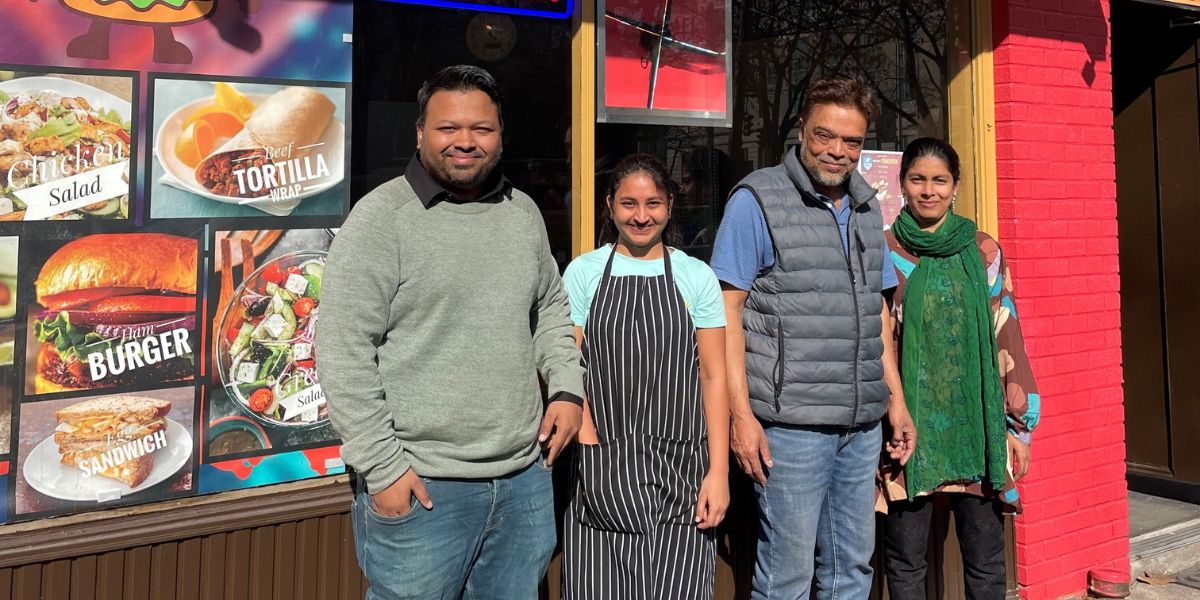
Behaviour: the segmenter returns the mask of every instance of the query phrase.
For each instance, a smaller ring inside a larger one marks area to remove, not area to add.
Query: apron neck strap
[[[671,266],[670,251],[664,242],[660,242],[663,247],[663,251],[664,271],[668,281],[673,281],[672,267]],[[604,271],[601,280],[602,282],[610,278],[611,270],[615,256],[618,252],[616,242],[613,242],[612,251],[606,263]]]

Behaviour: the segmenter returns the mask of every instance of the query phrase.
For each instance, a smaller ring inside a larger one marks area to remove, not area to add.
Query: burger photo
[[[39,394],[109,387],[151,384],[188,379],[195,373],[193,349],[198,343],[195,334],[197,259],[197,240],[175,235],[155,233],[93,234],[68,242],[46,259],[34,284],[37,302],[44,310],[40,313],[30,310],[34,322],[30,334],[37,344],[32,393]]]

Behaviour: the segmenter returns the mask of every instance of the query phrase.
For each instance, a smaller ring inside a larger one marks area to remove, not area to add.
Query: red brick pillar
[[[1019,314],[1042,396],[1041,422],[1034,434],[1031,470],[1021,488],[1025,511],[1017,520],[1018,577],[1023,597],[1034,600],[1084,592],[1087,570],[1101,568],[1128,570],[1128,523],[1126,499],[1117,225],[1108,0],[993,0],[999,233],[1013,276]]]

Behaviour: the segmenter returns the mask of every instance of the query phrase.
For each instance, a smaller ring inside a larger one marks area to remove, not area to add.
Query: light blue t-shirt
[[[681,250],[673,249],[670,256],[675,283],[683,298],[696,328],[717,328],[726,326],[723,298],[717,278],[711,269],[701,260],[688,256]],[[563,275],[563,283],[569,298],[572,320],[579,327],[585,326],[595,292],[598,288],[606,263],[613,250],[611,243],[580,256],[570,262]],[[641,260],[618,253],[614,258],[611,275],[615,277],[628,276],[642,276],[653,277],[663,275],[665,271],[663,259]]]
[[[752,192],[740,188],[729,200],[715,240],[711,263],[714,271],[719,279],[744,291],[749,291],[758,275],[774,265],[774,248],[763,212]],[[898,286],[898,277],[893,266],[890,250],[883,243],[882,288],[886,290]],[[848,226],[850,213],[849,197],[844,197],[841,203],[841,210],[835,212],[845,251],[849,252]],[[832,207],[832,201],[826,203]]]

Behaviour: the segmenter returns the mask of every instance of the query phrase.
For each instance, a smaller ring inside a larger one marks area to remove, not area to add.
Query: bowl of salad
[[[237,287],[219,320],[216,362],[222,383],[237,406],[245,413],[261,423],[275,427],[309,429],[328,424],[328,408],[316,374],[315,329],[318,315],[326,253],[318,251],[298,251],[272,259],[253,272]]]
[[[129,213],[128,162],[132,154],[133,127],[130,120],[131,108],[129,102],[87,84],[57,77],[24,77],[0,83],[0,220],[44,219],[61,220],[96,219],[126,219]],[[18,192],[79,173],[125,162],[124,185],[111,197],[56,213],[48,208],[37,208],[38,218],[26,213],[33,210],[21,199]]]

